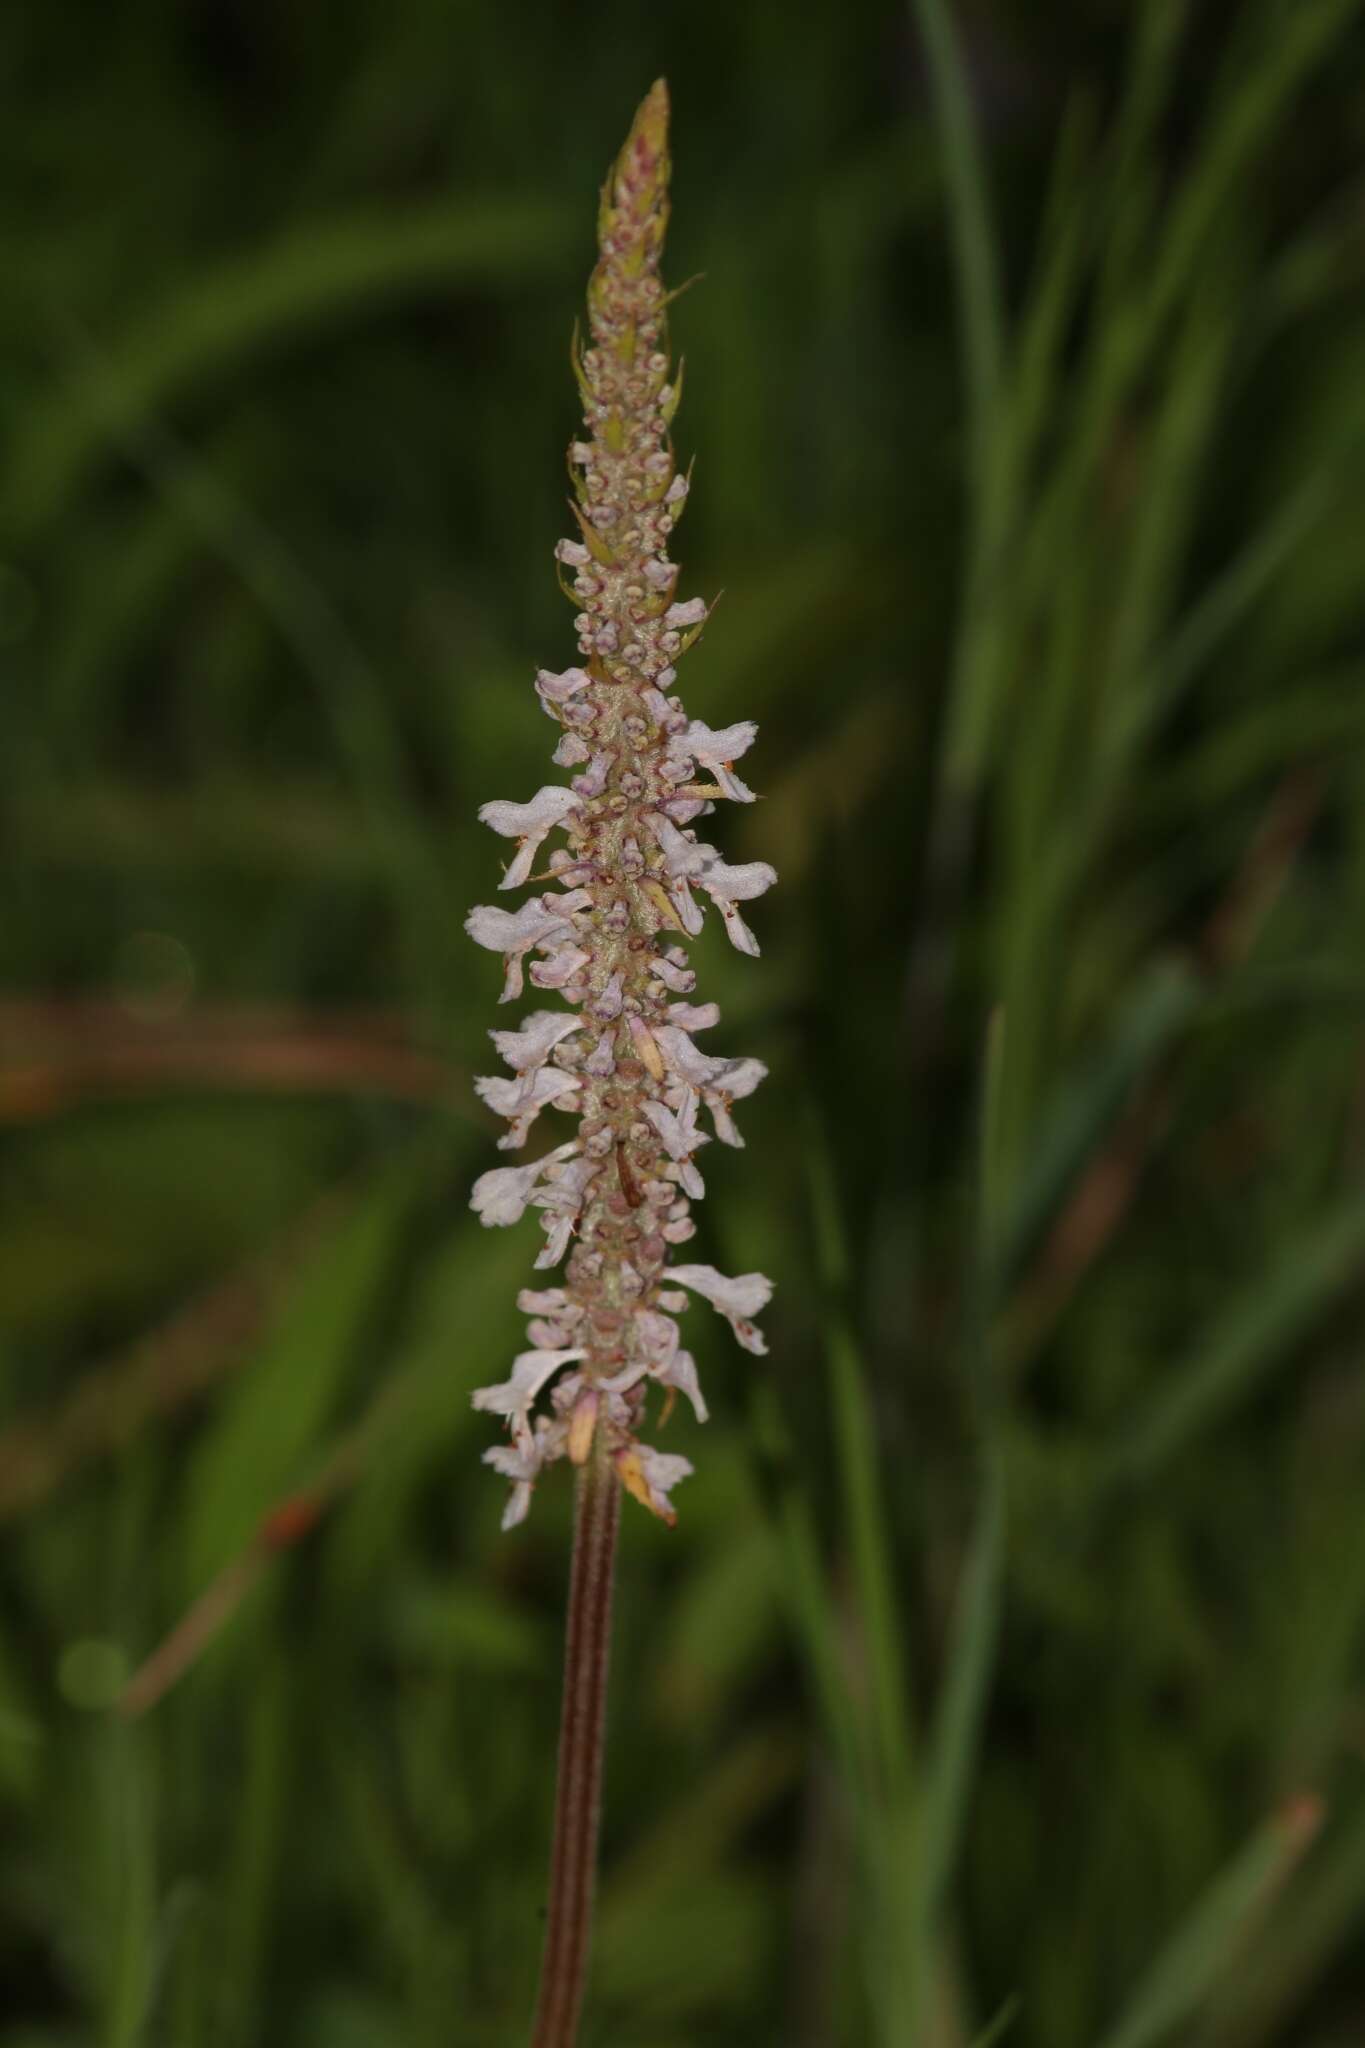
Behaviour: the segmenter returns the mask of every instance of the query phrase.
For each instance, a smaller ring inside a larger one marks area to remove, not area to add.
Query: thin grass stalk
[[[606,1432],[598,1430],[591,1458],[579,1469],[575,1495],[574,1529],[547,1927],[531,2048],[573,2048],[577,2040],[591,1941],[599,1832],[615,1553],[622,1491],[611,1468]]]
[[[946,0],[910,0],[928,63],[934,115],[942,156],[964,361],[970,457],[964,541],[964,578],[926,829],[919,923],[908,948],[903,998],[912,1057],[919,1068],[932,1063],[940,1035],[958,917],[970,865],[987,745],[982,708],[983,653],[988,654],[1001,602],[998,589],[1003,539],[1009,525],[1007,437],[1001,430],[1009,341],[1000,275],[1000,260],[980,137],[958,34]]]

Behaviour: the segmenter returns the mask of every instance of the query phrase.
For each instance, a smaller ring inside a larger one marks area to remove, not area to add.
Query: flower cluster
[[[692,827],[719,799],[754,800],[734,766],[756,737],[750,721],[715,730],[687,717],[674,690],[677,660],[701,634],[709,609],[700,597],[679,601],[668,542],[686,502],[689,481],[676,467],[669,431],[680,389],[670,372],[659,261],[668,212],[667,91],[661,81],[644,102],[602,197],[598,262],[589,285],[590,346],[575,356],[588,436],[569,450],[578,536],[556,545],[562,583],[575,602],[580,664],[535,679],[541,706],[563,729],[552,758],[574,775],[523,803],[488,802],[479,817],[516,847],[500,886],[551,883],[514,910],[479,905],[466,921],[472,939],[505,957],[504,1002],[532,988],[556,993],[570,1009],[535,1009],[517,1028],[490,1033],[509,1075],[479,1079],[478,1094],[509,1125],[499,1149],[519,1150],[544,1107],[577,1117],[577,1135],[530,1164],[495,1168],[477,1180],[471,1203],[486,1225],[506,1225],[537,1209],[546,1239],[535,1265],[550,1270],[568,1255],[563,1284],[522,1291],[529,1343],[505,1382],[475,1392],[474,1406],[506,1418],[510,1439],[484,1455],[513,1484],[503,1526],[521,1521],[540,1470],[560,1456],[582,1465],[596,1441],[604,1445],[625,1488],[670,1523],[670,1492],[691,1466],[638,1440],[649,1382],[683,1394],[706,1420],[695,1364],[674,1320],[695,1291],[726,1317],[746,1350],[765,1350],[753,1320],[772,1292],[760,1273],[728,1278],[709,1265],[667,1262],[695,1234],[688,1205],[705,1191],[697,1156],[712,1134],[725,1145],[743,1145],[731,1110],[766,1074],[760,1060],[710,1055],[694,1039],[719,1021],[716,1004],[692,1002],[695,978],[680,940],[699,933],[707,900],[717,908],[733,945],[754,956],[760,949],[740,910],[776,879],[766,862],[728,864]],[[556,830],[567,835],[536,874],[542,843]]]

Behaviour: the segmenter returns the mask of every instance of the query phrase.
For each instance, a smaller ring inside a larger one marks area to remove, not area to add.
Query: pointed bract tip
[[[653,84],[637,112],[635,126],[647,132],[654,143],[661,144],[666,137],[671,105],[668,85],[665,78],[659,77]]]
[[[659,204],[668,180],[668,139],[670,104],[667,82],[662,78],[656,81],[637,109],[628,135],[618,157],[615,170],[616,202],[631,207],[637,219],[642,219]]]

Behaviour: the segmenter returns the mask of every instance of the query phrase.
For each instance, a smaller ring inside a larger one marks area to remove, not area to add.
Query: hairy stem
[[[580,1469],[577,1482],[553,1847],[551,1860],[547,1928],[532,2048],[575,2048],[589,1953],[595,1886],[615,1552],[621,1493],[611,1468],[605,1430],[598,1429],[590,1457]]]

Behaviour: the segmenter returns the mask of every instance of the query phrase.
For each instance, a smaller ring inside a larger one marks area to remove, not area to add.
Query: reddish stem
[[[613,1473],[603,1431],[598,1430],[588,1462],[580,1469],[577,1482],[555,1817],[546,1934],[532,2048],[573,2048],[577,2040],[590,1945],[597,1857],[615,1551],[621,1491]]]

